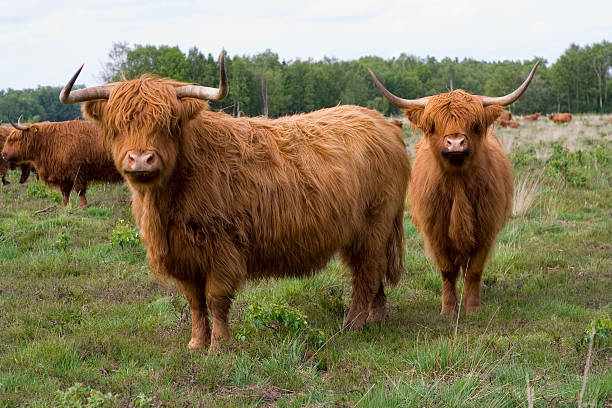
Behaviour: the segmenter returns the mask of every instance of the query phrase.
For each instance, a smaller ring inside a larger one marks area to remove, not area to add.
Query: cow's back
[[[379,112],[355,106],[340,106],[311,113],[280,118],[272,121],[262,118],[233,118],[213,112],[202,112],[202,121],[228,131],[217,135],[201,134],[195,138],[207,146],[200,146],[201,156],[193,172],[214,186],[215,192],[204,188],[195,180],[183,185],[178,195],[192,202],[201,196],[198,214],[176,213],[205,225],[210,224],[209,231],[218,228],[220,218],[225,218],[225,234],[229,228],[238,246],[244,251],[250,276],[268,276],[303,275],[322,267],[337,250],[351,245],[356,235],[363,234],[368,217],[377,216],[377,212],[402,209],[410,171],[410,165],[399,127],[390,123]],[[221,197],[229,198],[221,204]],[[183,220],[176,224],[190,223]]]

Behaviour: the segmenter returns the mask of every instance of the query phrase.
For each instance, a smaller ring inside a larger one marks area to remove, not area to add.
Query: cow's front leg
[[[470,259],[470,262],[467,266],[464,275],[465,288],[464,291],[464,300],[465,310],[467,314],[472,314],[480,312],[481,306],[480,291],[481,293],[481,281],[483,269],[489,249],[488,247],[486,248],[482,248],[475,256]]]
[[[208,310],[204,293],[204,284],[198,285],[182,282],[180,284],[183,291],[186,296],[190,306],[192,321],[192,331],[191,338],[188,345],[188,348],[193,350],[208,347],[211,342],[211,335],[208,314]]]
[[[218,351],[220,345],[220,341],[223,340],[229,343],[232,340],[229,329],[229,313],[233,296],[227,295],[209,294],[207,297],[207,301],[211,310],[212,318],[212,329],[211,340],[209,350],[209,354]]]

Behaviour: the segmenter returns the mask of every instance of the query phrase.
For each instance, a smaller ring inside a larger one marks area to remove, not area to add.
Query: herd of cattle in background
[[[207,101],[224,99],[229,91],[222,53],[220,58],[220,83],[217,89],[148,76],[91,88],[72,90],[82,66],[62,91],[59,99],[66,104],[85,102],[81,108],[88,121],[24,124],[1,127],[2,162],[0,172],[3,178],[10,165],[22,165],[22,183],[32,165],[43,183],[60,189],[66,206],[71,189],[77,189],[82,207],[88,204],[85,195],[88,182],[128,182],[132,197],[132,211],[146,248],[148,265],[156,278],[174,280],[186,295],[192,314],[192,333],[188,348],[217,350],[220,340],[231,340],[228,323],[231,301],[245,279],[264,277],[307,276],[323,268],[336,252],[352,274],[352,301],[343,328],[360,330],[366,323],[383,319],[388,312],[384,287],[397,284],[404,270],[403,217],[406,195],[414,224],[423,236],[427,252],[439,268],[443,283],[441,314],[457,313],[456,281],[462,270],[465,278],[464,304],[467,314],[480,311],[480,287],[483,268],[496,237],[511,213],[513,190],[512,170],[491,125],[519,126],[503,108],[517,100],[528,87],[539,62],[519,88],[504,97],[476,96],[461,90],[410,100],[391,94],[370,71],[377,86],[390,102],[403,109],[406,118],[423,132],[411,167],[398,121],[388,121],[380,112],[350,104],[276,119],[237,117],[209,110]],[[571,114],[548,115],[555,122],[570,122]],[[540,112],[522,119],[538,120]]]

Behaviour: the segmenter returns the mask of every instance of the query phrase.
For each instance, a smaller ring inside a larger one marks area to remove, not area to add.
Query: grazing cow
[[[555,114],[549,114],[547,118],[551,120],[555,123],[567,123],[571,122],[572,118],[572,114],[570,113],[559,113]]]
[[[0,175],[3,185],[7,185],[11,183],[6,179],[6,174],[8,170],[16,168],[17,164],[13,162],[9,162],[0,157]],[[22,184],[28,179],[31,169],[30,163],[20,163],[19,166],[21,170],[21,174],[19,182]],[[0,151],[4,145],[6,139],[11,131],[9,127],[4,126],[0,126]]]
[[[527,115],[523,117],[523,120],[532,121],[537,121],[541,115],[542,114],[538,112],[530,115]]]
[[[517,128],[521,125],[519,123],[513,120],[498,120],[497,123],[500,126],[505,128],[508,127],[513,128]]]
[[[472,95],[462,90],[411,100],[402,99],[388,92],[371,71],[371,75],[384,96],[395,105],[403,109],[407,118],[424,132],[416,147],[408,198],[411,206],[412,218],[419,231],[423,234],[427,251],[434,259],[441,272],[443,284],[441,313],[445,314],[457,311],[456,281],[459,273],[463,268],[465,282],[464,299],[466,313],[474,313],[480,310],[480,286],[483,267],[497,235],[510,215],[513,195],[512,167],[491,127],[503,108],[512,103],[525,91],[537,68],[537,62],[525,82],[511,94],[496,98]]]
[[[307,276],[324,267],[334,253],[339,252],[352,273],[352,302],[344,323],[345,329],[359,329],[367,322],[383,318],[388,313],[383,284],[396,285],[403,271],[403,209],[410,169],[401,130],[376,111],[356,106],[341,106],[277,119],[236,117],[208,110],[207,100],[223,100],[228,91],[222,55],[220,88],[207,88],[144,75],[138,79],[87,89],[70,91],[80,69],[62,91],[60,98],[64,103],[87,101],[82,108],[85,115],[96,123],[111,149],[117,167],[126,180],[132,192],[132,210],[146,248],[149,266],[155,276],[175,280],[188,298],[192,315],[192,335],[188,348],[197,349],[209,345],[209,351],[217,350],[220,339],[231,340],[228,322],[230,306],[235,293],[247,278]],[[208,308],[212,316],[212,333],[209,325]]]
[[[2,157],[8,161],[23,162],[31,162],[35,168],[41,181],[50,186],[59,187],[63,197],[62,204],[67,206],[69,199],[70,192],[74,186],[79,195],[81,208],[87,205],[86,192],[88,182],[118,182],[122,180],[121,176],[117,171],[110,155],[104,146],[95,126],[88,122],[79,120],[60,122],[44,122],[26,125],[10,123],[16,128],[9,134],[2,150]]]

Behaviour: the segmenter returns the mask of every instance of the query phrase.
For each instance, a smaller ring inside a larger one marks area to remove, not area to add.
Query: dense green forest
[[[271,50],[252,56],[225,56],[230,88],[229,96],[222,102],[212,104],[213,109],[222,109],[231,114],[252,116],[262,115],[271,117],[309,111],[341,104],[354,104],[375,108],[387,114],[400,114],[399,110],[387,102],[374,85],[367,71],[367,66],[373,70],[390,91],[405,98],[415,98],[461,88],[476,94],[498,96],[513,91],[523,80],[536,60],[487,62],[466,59],[462,60],[446,58],[439,61],[432,57],[423,58],[405,54],[387,60],[372,56],[349,61],[326,58],[320,61],[306,60],[284,61]],[[612,112],[612,43],[605,41],[583,47],[572,44],[556,62],[549,66],[548,61],[543,60],[534,80],[523,97],[509,108],[516,114],[525,114],[538,111],[543,113],[563,111],[577,113],[588,112],[599,113]],[[206,55],[195,47],[184,53],[178,47],[132,45],[116,42],[110,51],[102,75],[107,82],[133,78],[147,72],[183,81],[215,87],[219,77],[218,56]],[[35,89],[0,91],[0,118],[15,117],[21,114],[29,121],[49,120],[54,121],[73,119],[80,116],[79,106],[63,106],[58,99],[60,88],[46,86]]]

